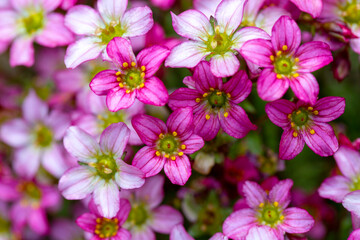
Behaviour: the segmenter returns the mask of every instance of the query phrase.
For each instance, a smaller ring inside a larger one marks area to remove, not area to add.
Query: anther
[[[203,96],[203,97],[207,97],[208,95],[208,93],[204,93]]]
[[[285,217],[282,215],[278,218],[282,221],[282,219],[283,221]]]
[[[138,86],[141,88],[142,88],[146,85],[143,83],[142,83]]]
[[[198,104],[201,100],[200,98],[196,98],[195,100]]]
[[[282,51],[278,51],[276,55],[279,56],[282,54]]]
[[[291,119],[292,115],[293,114],[288,114],[288,118]]]
[[[313,112],[314,115],[318,115],[320,113],[316,110],[314,111]]]
[[[173,136],[177,136],[177,132],[174,131],[172,134]]]
[[[272,61],[276,60],[275,59],[275,58],[272,54],[270,57],[271,62]]]
[[[208,120],[210,119],[210,115],[207,114],[205,117],[207,121]]]
[[[135,62],[131,62],[131,66],[134,67],[136,66],[136,63]]]
[[[126,62],[124,62],[123,65],[124,68],[126,68],[130,65]]]
[[[229,93],[226,94],[228,98],[231,98],[231,94]]]
[[[293,132],[293,137],[297,137],[298,135],[298,133],[297,132]]]
[[[294,127],[296,126],[294,122],[291,122],[291,127],[295,128]]]
[[[127,94],[131,93],[131,91],[132,90],[128,89],[126,91]]]
[[[178,155],[179,157],[180,155],[180,157],[184,155],[184,153],[183,152],[179,152]]]
[[[143,72],[139,75],[143,78],[145,77],[145,73]]]
[[[145,66],[141,66],[141,71],[143,71],[143,73],[146,69],[146,67]]]
[[[159,136],[160,139],[163,139],[164,137],[163,133],[160,133]]]
[[[121,81],[121,78],[119,77],[116,78],[117,81]]]
[[[283,45],[282,48],[285,52],[288,48],[288,46],[287,45]]]
[[[158,151],[157,150],[155,154],[157,154],[155,155],[159,157],[160,155],[161,157],[161,153]]]
[[[311,111],[313,110],[313,107],[308,107],[308,110]]]
[[[265,207],[264,206],[264,203],[260,203],[259,206],[261,208]]]
[[[311,135],[315,134],[315,130],[313,129],[311,129],[310,132],[310,134],[313,134]]]
[[[165,154],[164,156],[165,158],[169,158],[171,156],[169,154]]]
[[[176,160],[176,156],[171,156],[171,160],[174,160],[172,161]]]
[[[276,208],[277,206],[278,208],[279,204],[278,202],[274,202],[273,204]]]
[[[210,91],[214,91],[214,88],[209,88]]]
[[[299,58],[295,58],[295,60],[294,58],[295,62],[299,62]]]
[[[117,73],[116,71],[116,76],[120,76],[121,74],[121,72],[119,70]]]
[[[97,167],[97,164],[93,162],[90,162],[88,165],[95,168]]]
[[[217,92],[216,94],[219,96],[223,95],[222,94],[222,92]]]
[[[296,113],[298,116],[301,112],[301,110],[298,110]]]
[[[182,150],[185,150],[186,149],[186,145],[182,144],[181,147]]]
[[[276,76],[278,79],[282,79],[282,75],[281,74],[277,74]]]
[[[299,77],[299,74],[298,73],[294,73],[293,76],[295,78]]]
[[[226,113],[225,111],[224,116],[226,119],[229,115],[229,113],[227,112]]]

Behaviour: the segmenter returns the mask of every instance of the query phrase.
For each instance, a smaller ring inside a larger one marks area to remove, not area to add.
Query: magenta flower
[[[356,229],[358,230],[354,230],[351,234],[347,240],[356,240],[360,239],[360,229]]]
[[[132,240],[140,240],[144,239],[151,240],[156,240],[155,232],[163,234],[169,234],[175,225],[183,223],[183,218],[180,212],[173,208],[167,205],[160,205],[164,198],[164,178],[161,174],[147,179],[145,183],[141,188],[131,191],[121,191],[121,198],[125,198],[131,201],[131,210],[128,218],[124,226],[126,229],[130,230],[132,236]]]
[[[119,187],[123,189],[131,189],[141,187],[144,183],[144,175],[140,170],[133,166],[128,165],[121,159],[129,137],[130,132],[124,123],[117,123],[111,125],[104,130],[100,137],[100,143],[97,143],[95,139],[84,131],[77,127],[70,127],[67,132],[64,138],[64,146],[68,152],[78,159],[80,166],[74,167],[68,170],[59,180],[59,189],[64,197],[70,200],[83,199],[92,193],[93,199],[98,208],[101,215],[107,218],[111,218],[115,216],[119,209],[120,194],[119,193]]]
[[[322,0],[291,0],[299,9],[305,12],[310,14],[313,18],[317,18],[320,14],[322,10],[323,4]]]
[[[321,185],[318,191],[320,196],[324,198],[330,199],[338,203],[342,203],[345,208],[353,214],[360,218],[359,198],[360,196],[360,155],[358,151],[351,148],[347,146],[341,146],[337,152],[334,155],[337,165],[343,175],[334,176],[326,179]]]
[[[284,239],[284,233],[304,233],[309,231],[314,224],[314,220],[308,212],[302,209],[293,207],[287,208],[290,203],[290,190],[293,184],[292,180],[289,179],[281,181],[272,188],[268,195],[257,183],[249,181],[245,182],[243,189],[248,207],[232,213],[225,221],[223,225],[224,234],[228,237],[237,240],[251,240],[256,239],[279,240]]]
[[[266,101],[272,101],[281,98],[290,86],[293,91],[298,98],[306,102],[313,104],[315,103],[319,92],[319,87],[315,77],[310,73],[330,63],[333,59],[328,45],[322,42],[308,42],[299,47],[301,40],[301,32],[295,21],[287,16],[282,16],[275,24],[272,30],[271,41],[261,39],[251,40],[245,43],[241,51],[242,56],[248,61],[260,66],[264,68],[258,80],[257,87],[258,93],[261,98]]]
[[[34,91],[30,91],[28,95],[25,99],[22,105],[22,110],[23,118],[12,119],[2,124],[0,131],[1,140],[15,149],[13,165],[15,172],[20,175],[27,178],[31,178],[35,176],[41,164],[47,171],[56,177],[60,177],[70,166],[64,155],[65,151],[60,143],[65,133],[66,129],[70,124],[70,117],[66,114],[58,110],[54,110],[49,113],[49,109],[47,104],[39,99]]]
[[[46,47],[51,47],[64,46],[70,44],[74,39],[72,33],[64,26],[64,16],[58,13],[51,13],[61,4],[61,0],[41,0],[25,1],[11,0],[11,4],[12,8],[0,10],[0,14],[3,19],[0,24],[0,42],[6,43],[14,40],[10,50],[10,66],[24,65],[29,67],[34,64],[34,50],[33,43],[34,41],[39,44]]]
[[[166,60],[165,65],[169,67],[180,67],[193,68],[201,61],[205,59],[210,60],[211,68],[211,72],[218,77],[225,77],[234,75],[238,71],[240,64],[236,56],[245,42],[251,39],[269,39],[268,33],[256,27],[247,27],[239,29],[243,15],[245,0],[224,0],[217,6],[214,18],[208,19],[202,12],[195,10],[188,10],[177,16],[172,13],[173,26],[175,31],[181,36],[190,40],[183,43],[173,48],[169,56]]]
[[[135,116],[132,120],[132,124],[142,141],[147,145],[138,151],[134,157],[133,161],[133,165],[139,168],[145,173],[145,177],[149,177],[158,174],[164,166],[165,173],[173,184],[184,185],[187,181],[191,174],[191,168],[189,159],[186,154],[191,154],[197,151],[203,147],[204,143],[203,139],[199,136],[193,133],[193,118],[192,109],[188,107],[179,109],[173,112],[169,117],[166,124],[160,120],[154,117],[146,115],[141,115]]]
[[[108,70],[102,71],[95,76],[90,83],[90,87],[93,92],[98,95],[107,95],[106,102],[108,109],[113,112],[130,107],[134,102],[136,98],[144,103],[158,106],[162,106],[166,104],[168,100],[168,95],[167,90],[161,80],[153,76],[159,68],[164,59],[169,55],[169,49],[159,46],[154,46],[143,50],[135,57],[129,41],[123,38],[117,37],[110,41],[106,49],[109,56],[118,70]]]
[[[85,36],[69,46],[65,58],[65,63],[68,68],[74,68],[83,62],[95,59],[99,56],[100,53],[103,53],[103,58],[107,59],[106,52],[104,51],[108,43],[115,37],[122,37],[126,38],[138,36],[146,34],[153,26],[152,12],[150,8],[146,6],[133,8],[127,11],[126,11],[128,0],[98,0],[97,5],[98,11],[97,11],[86,5],[77,5],[70,9],[65,18],[65,25],[77,35]]]
[[[210,71],[210,64],[207,62],[201,62],[195,69],[193,77],[186,77],[183,82],[190,88],[181,88],[174,91],[170,96],[169,103],[169,107],[174,110],[185,107],[192,107],[194,115],[194,131],[207,141],[214,139],[221,127],[227,134],[236,138],[242,138],[251,130],[255,130],[256,126],[251,123],[246,113],[238,104],[247,98],[251,91],[252,84],[244,71],[240,71],[233,77],[229,81],[224,84],[222,79],[214,76]]]
[[[334,120],[343,114],[345,109],[345,99],[341,97],[325,97],[318,100],[314,105],[310,105],[299,100],[296,104],[285,99],[281,99],[273,102],[267,103],[265,110],[270,120],[276,125],[283,128],[284,132],[281,137],[279,153],[279,158],[286,160],[292,159],[302,151],[305,143],[317,154],[321,156],[331,156],[338,150],[338,141],[332,128],[327,122]]]
[[[95,203],[92,201],[90,201],[89,206],[90,213],[85,213],[78,217],[76,221],[77,225],[85,231],[90,233],[92,237],[91,240],[128,240],[132,239],[131,233],[122,227],[128,217],[131,207],[129,201],[125,199],[120,199],[118,203],[116,203],[122,207],[117,206],[118,212],[117,210],[116,215],[110,218],[102,217],[102,214],[98,210]]]

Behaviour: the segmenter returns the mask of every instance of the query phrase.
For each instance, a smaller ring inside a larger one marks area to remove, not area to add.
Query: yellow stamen
[[[164,156],[165,158],[169,158],[171,156],[169,154],[165,154]]]
[[[308,107],[308,110],[311,111],[313,110],[313,107]]]
[[[99,237],[101,238],[105,238],[105,235],[104,234],[100,234]]]
[[[214,88],[211,88],[208,90],[213,91],[214,91]]]
[[[143,78],[145,77],[145,73],[143,72],[139,75]]]
[[[264,207],[265,204],[264,203],[260,203],[259,206],[260,208]]]
[[[131,91],[132,90],[128,89],[126,91],[127,94],[131,93]]]
[[[293,114],[288,114],[288,118],[291,119],[292,115]]]
[[[229,93],[226,94],[228,98],[231,98],[231,94]]]
[[[171,156],[171,160],[176,160],[176,156]]]
[[[174,131],[172,134],[173,136],[177,136],[177,132]]]
[[[100,231],[99,230],[95,230],[95,232],[98,236],[100,233]]]
[[[91,161],[88,165],[95,168],[97,166],[96,163],[92,162]]]
[[[123,83],[119,83],[119,87],[122,88],[124,87]]]
[[[295,60],[294,58],[295,62],[299,62],[299,58],[295,58]]]
[[[96,223],[100,223],[101,222],[101,218],[97,218],[96,221]]]
[[[120,76],[121,74],[121,72],[119,70],[117,73],[116,71],[116,76]]]
[[[282,54],[282,51],[278,51],[276,55],[279,56]]]
[[[143,83],[142,83],[138,86],[141,88],[142,88],[146,85]]]
[[[282,75],[280,74],[278,74],[276,75],[278,79],[282,79]]]
[[[296,113],[298,116],[301,112],[301,110],[298,110]]]
[[[294,73],[293,76],[294,77],[296,78],[300,76],[299,75],[298,73]]]
[[[222,92],[217,92],[216,94],[219,96],[223,95],[222,94]]]
[[[161,132],[159,135],[160,140],[161,139],[165,138],[164,137],[164,136]]]
[[[279,218],[281,221],[284,220],[284,216],[282,214]]]
[[[146,67],[145,66],[141,66],[141,71],[143,71],[143,73],[146,69]]]
[[[131,62],[131,66],[134,67],[136,66],[136,63],[135,62]]]
[[[298,135],[298,133],[297,132],[293,132],[293,137],[297,137]]]
[[[200,98],[196,98],[195,100],[198,104],[201,100]]]
[[[117,77],[117,81],[121,81],[121,78],[119,77]]]
[[[226,113],[225,111],[224,116],[226,119],[229,115],[229,113],[227,112]]]
[[[208,120],[210,119],[210,115],[207,114],[205,117],[207,121]]]
[[[272,61],[276,60],[275,59],[275,58],[272,54],[270,57],[271,62]]]
[[[315,130],[313,129],[311,129],[310,132],[310,134],[313,134],[311,135],[315,134]]]
[[[158,151],[156,151],[156,156],[161,156],[161,153]]]
[[[285,52],[288,48],[288,46],[287,45],[283,45],[282,48]]]
[[[276,208],[277,206],[278,208],[279,204],[278,202],[274,202],[273,204]]]
[[[295,128],[293,127],[295,127],[295,123],[293,122],[291,122],[291,127]]]
[[[186,149],[186,145],[182,144],[181,147],[182,150],[185,150]]]
[[[179,152],[178,155],[179,157],[180,155],[180,157],[184,155],[184,153],[183,152]]]
[[[207,97],[208,95],[208,93],[204,93],[203,96],[203,97]]]
[[[312,113],[314,113],[314,115],[318,115],[320,113],[316,110]]]
[[[126,62],[124,62],[123,65],[124,68],[126,68],[130,65]]]

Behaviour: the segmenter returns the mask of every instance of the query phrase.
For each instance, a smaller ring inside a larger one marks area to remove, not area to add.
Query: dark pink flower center
[[[105,218],[97,218],[96,221],[97,224],[96,225],[94,233],[102,239],[111,237],[116,236],[119,228],[118,223],[118,219],[116,218],[111,219]]]

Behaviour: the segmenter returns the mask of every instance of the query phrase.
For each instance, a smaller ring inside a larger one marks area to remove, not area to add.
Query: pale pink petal
[[[253,208],[258,208],[261,203],[265,203],[267,198],[267,196],[266,192],[262,189],[260,185],[254,182],[250,181],[246,181],[243,186],[243,187],[242,191],[246,199],[247,205]]]
[[[278,79],[276,73],[272,70],[274,69],[266,69],[262,71],[261,75],[258,80],[258,83],[257,88],[260,98],[266,101],[271,101],[276,100],[282,97],[288,89],[289,87],[289,82],[287,79],[281,78],[283,79]]]
[[[147,6],[143,6],[145,7],[139,7],[133,8],[125,12],[124,16],[121,20],[121,24],[126,30],[124,34],[122,35],[125,37],[134,37],[144,35],[152,28],[154,23],[153,20],[152,13],[151,9]]]
[[[247,1],[245,0],[223,0],[218,6],[215,13],[215,18],[217,22],[220,27],[220,32],[225,32],[229,35],[235,32],[236,30],[239,26],[243,18],[244,6]]]
[[[146,146],[144,147],[138,151],[134,157],[132,164],[141,170],[145,175],[145,177],[148,177],[153,176],[159,173],[162,169],[165,163],[165,158],[162,156],[157,156],[156,154],[156,150],[153,148]]]
[[[215,55],[212,57],[210,61],[211,69],[212,74],[213,74],[218,77],[227,77],[232,76],[238,71],[240,64],[240,63],[236,56],[231,52],[229,51],[222,55]]]
[[[259,39],[270,40],[270,36],[263,30],[257,27],[245,27],[243,28],[242,28],[234,34],[232,42],[233,41],[234,42],[233,47],[234,50],[240,51],[245,42],[250,41],[248,40]]]
[[[201,149],[204,145],[204,140],[199,136],[194,134],[192,135],[184,141],[181,143],[184,144],[186,147],[186,149],[182,151],[186,154],[191,154]]]
[[[123,1],[115,0],[100,0],[98,1],[97,2],[97,6],[100,14],[106,23],[110,23],[112,21],[119,21],[124,14],[126,10],[128,4],[128,0],[121,0]]]
[[[39,1],[38,1],[46,11],[47,12],[51,12],[55,10],[55,9],[59,7],[63,0],[41,0]],[[37,2],[35,1],[34,1],[35,3]]]
[[[312,216],[305,210],[298,208],[288,208],[283,211],[284,219],[284,221],[280,226],[285,232],[290,233],[305,233],[309,231],[313,227],[315,222]]]
[[[193,8],[203,13],[209,20],[210,18],[210,16],[215,16],[215,12],[217,7],[221,1],[222,0],[205,0],[207,1],[201,0],[194,0],[193,3]]]
[[[135,192],[136,198],[146,202],[147,206],[151,209],[152,209],[158,206],[163,201],[164,195],[164,189],[163,191],[164,183],[165,179],[163,175],[158,175],[151,177],[147,178],[144,185]]]
[[[145,225],[146,226],[142,226],[141,229],[134,231],[131,234],[131,240],[156,240],[156,236],[154,232],[150,227]]]
[[[203,44],[199,42],[192,41],[189,41],[182,43],[173,48],[170,54],[166,60],[165,63],[166,68],[167,67],[180,68],[192,68],[194,67],[210,53],[206,51],[206,46]]]
[[[40,162],[40,158],[41,154],[40,149],[36,148],[31,145],[26,146],[26,147],[19,149],[16,150],[14,156],[13,166],[16,173],[21,176],[29,179],[33,178],[36,174],[39,168]]]
[[[13,119],[2,124],[0,130],[0,137],[2,141],[9,145],[13,147],[20,147],[24,146],[28,143],[30,142],[30,129],[26,122],[22,119]]]
[[[360,173],[360,153],[356,150],[353,149],[346,146],[340,146],[339,150],[334,154],[334,157],[336,161],[338,167],[344,176],[345,176],[350,179],[352,179],[358,177]]]
[[[253,209],[245,208],[247,209],[242,209],[233,213],[228,217],[225,220],[223,224],[223,231],[226,236],[230,238],[237,239],[243,239],[248,233],[251,228],[257,225],[256,211],[252,210]]]
[[[72,33],[65,27],[64,22],[64,16],[58,13],[53,13],[48,15],[46,24],[44,28],[40,34],[36,36],[35,41],[39,44],[46,47],[51,47],[51,48],[59,46],[65,46],[73,42],[74,41],[74,37]]]
[[[110,90],[115,88],[119,86],[119,82],[117,81],[116,70],[105,70],[96,74],[90,83],[90,87],[93,92],[98,95],[103,95],[107,94]]]
[[[115,112],[119,110],[128,108],[134,104],[136,93],[137,92],[133,91],[127,94],[125,89],[117,87],[109,91],[106,98],[106,104],[109,110],[110,111]]]
[[[246,240],[278,240],[278,238],[274,232],[270,227],[266,226],[260,226],[258,227],[252,227],[249,231],[248,235],[246,236]]]
[[[286,127],[290,126],[290,121],[288,117],[288,115],[292,113],[295,109],[296,107],[294,103],[284,99],[280,99],[275,101],[267,103],[265,107],[265,110],[270,120],[271,121],[276,125],[282,128],[286,128]]]
[[[78,127],[74,126],[70,126],[72,127],[69,127],[64,138],[64,146],[68,152],[78,159],[83,162],[93,162],[97,155],[101,152],[100,149],[99,145],[92,136],[87,133]]]
[[[172,207],[164,205],[161,206],[153,210],[152,213],[153,218],[150,224],[151,228],[156,232],[164,234],[170,234],[170,233],[174,226],[178,225],[183,223],[183,218],[180,212]]]
[[[35,232],[42,235],[46,234],[46,233],[49,229],[49,224],[47,219],[46,214],[44,209],[39,208],[39,209],[34,210],[30,211],[30,213],[27,220],[30,228]]]
[[[148,115],[142,114],[141,115],[135,116],[132,120],[132,124],[134,128],[138,134],[141,139],[146,145],[153,146],[157,143],[155,143],[159,138],[159,136],[162,132],[164,135],[167,131],[167,127],[164,122],[154,117]]]
[[[357,215],[359,218],[360,214],[360,191],[358,190],[356,191],[350,192],[350,193],[346,195],[342,202],[344,207],[353,214]]]
[[[167,120],[168,131],[172,133],[176,132],[179,138],[182,139],[186,139],[192,135],[193,131],[193,112],[192,108],[188,107],[184,108],[180,108],[176,110],[171,114],[170,115]]]
[[[136,167],[131,165],[126,164],[126,163],[121,160],[118,160],[117,163],[119,168],[119,172],[115,174],[115,178],[116,182],[120,187],[120,188],[127,189],[132,189],[141,187],[145,182],[144,175],[144,173]]]
[[[305,12],[310,14],[313,18],[317,18],[320,14],[321,13],[323,4],[322,5],[322,0],[291,0],[299,9]]]
[[[256,26],[262,29],[269,34],[271,34],[271,31],[275,23],[280,17],[284,15],[291,16],[291,14],[284,9],[280,7],[272,6],[274,7],[268,7],[260,11],[256,18],[255,23]]]
[[[48,105],[38,97],[34,90],[30,90],[29,94],[27,96],[24,100],[24,101],[22,105],[22,110],[23,116],[25,120],[32,123],[36,123],[45,119],[48,114]]]
[[[272,68],[273,68],[273,64],[270,58],[271,55],[273,55],[273,48],[271,42],[263,39],[253,39],[255,40],[250,40],[244,44],[240,50],[240,54],[248,61],[261,67]]]
[[[302,150],[305,144],[305,142],[301,134],[298,134],[297,137],[293,137],[294,130],[293,130],[289,127],[285,129],[281,137],[279,151],[279,158],[283,160],[290,160],[297,156]]]
[[[124,224],[127,219],[129,214],[131,210],[131,206],[130,202],[126,199],[120,199],[120,209],[117,214],[116,218],[117,218],[119,222],[118,224],[120,225]]]
[[[336,119],[342,115],[344,113],[345,109],[345,98],[339,97],[326,97],[319,99],[314,106],[314,109],[318,111],[318,115],[314,116],[314,120],[318,122],[329,122]]]
[[[192,236],[188,234],[183,226],[183,225],[178,224],[180,225],[175,226],[172,230],[170,234],[170,240],[195,240]]]
[[[130,41],[127,39],[119,37],[114,37],[108,44],[106,48],[106,51],[108,55],[115,64],[117,67],[122,68],[123,64],[124,63],[128,63],[129,67],[133,61],[134,62],[136,63],[136,59],[134,54],[132,48]]]
[[[322,198],[325,198],[330,199],[338,203],[341,203],[346,195],[350,192],[350,188],[352,183],[351,180],[343,176],[336,176],[325,179],[318,190],[319,194]]]
[[[97,58],[104,49],[104,46],[99,45],[98,40],[97,38],[93,37],[85,37],[68,46],[65,57],[65,64],[67,68],[75,68],[82,63],[92,60]]]
[[[60,178],[63,174],[69,167],[69,166],[66,162],[66,158],[64,153],[64,149],[57,144],[53,144],[49,149],[46,149],[41,157],[41,162],[43,167],[50,173],[57,178]]]
[[[351,39],[350,41],[350,45],[354,52],[358,53],[359,55],[360,53],[360,38],[354,38],[356,39]]]
[[[158,78],[154,76],[147,79],[146,79],[144,87],[136,90],[138,100],[146,104],[149,104],[157,106],[164,106],[168,101],[168,92],[163,82]]]
[[[73,32],[79,35],[94,35],[97,29],[105,27],[105,26],[102,20],[97,11],[90,7],[85,5],[78,5],[73,7],[68,11],[68,12],[65,17],[65,25]]]
[[[208,38],[208,36],[213,34],[213,30],[211,25],[207,17],[202,13],[196,10],[188,10],[177,15],[171,12],[173,27],[176,33],[185,38],[188,38],[197,41],[206,41]]]
[[[300,44],[301,40],[301,32],[297,24],[291,17],[287,16],[283,16],[279,18],[279,19],[274,25],[272,31],[272,35],[271,40],[275,51],[283,51],[283,46],[286,45],[287,47],[286,53],[293,53],[296,51]]]
[[[99,183],[100,179],[97,175],[96,170],[93,168],[85,166],[79,166],[70,169],[60,178],[58,186],[59,190],[66,199],[71,200],[83,199],[93,192],[97,184]]]
[[[11,41],[16,35],[16,17],[17,17],[15,12],[10,10],[1,10],[0,13],[2,20],[0,23],[0,41],[3,42]]]
[[[94,202],[96,205],[101,216],[108,218],[112,218],[115,217],[120,207],[120,196],[118,187],[115,183],[114,181],[110,180],[109,181],[101,180],[97,185],[94,190],[93,196]]]
[[[271,202],[278,202],[279,205],[284,209],[288,206],[291,200],[290,190],[293,185],[293,181],[291,179],[287,179],[282,181],[281,181],[274,186],[269,193],[269,198]]]
[[[209,240],[228,240],[228,238],[223,234],[221,233],[217,233],[213,235]]]
[[[310,73],[304,73],[297,77],[290,80],[290,87],[298,98],[303,101],[311,104],[315,104],[319,93],[319,85],[315,77]]]
[[[32,38],[24,37],[20,37],[16,39],[15,39],[10,49],[10,64],[12,67],[20,65],[23,65],[29,67],[33,65],[34,63],[34,53],[33,40]]]
[[[119,160],[122,156],[130,135],[130,131],[127,127],[125,123],[120,122],[118,123],[114,123],[107,127],[102,133],[100,137],[100,146],[103,153],[113,157]]]
[[[137,55],[137,59],[139,66],[145,66],[146,70],[145,71],[146,74],[145,77],[148,78],[154,75],[160,67],[163,62],[167,57],[170,53],[170,52],[171,51],[164,47],[160,46],[153,46],[143,50]]]
[[[172,160],[168,159],[165,163],[164,169],[165,173],[169,179],[173,184],[181,185],[185,185],[185,184],[191,175],[191,167],[190,162],[187,156],[183,155],[184,156],[177,156],[176,160]]]
[[[25,8],[30,6],[33,2],[33,0],[10,0],[9,2],[11,3],[12,7],[16,9],[17,11],[21,11]]]

